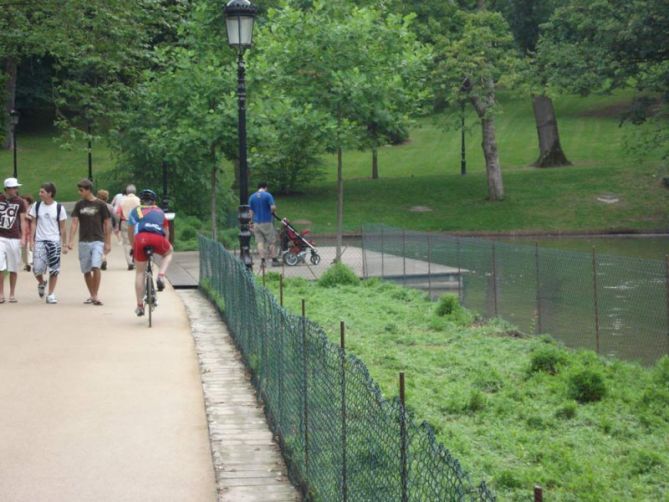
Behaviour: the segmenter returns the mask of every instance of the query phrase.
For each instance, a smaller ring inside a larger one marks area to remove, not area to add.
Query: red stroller
[[[285,264],[289,266],[295,266],[300,262],[305,262],[308,250],[311,253],[309,259],[312,265],[318,265],[322,259],[314,246],[313,242],[305,237],[310,233],[307,229],[300,234],[289,222],[286,218],[280,218],[274,214],[276,219],[281,221],[282,227],[280,234],[281,251],[280,254]]]

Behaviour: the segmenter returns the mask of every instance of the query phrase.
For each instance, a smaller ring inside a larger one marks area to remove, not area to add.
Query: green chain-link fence
[[[300,485],[307,499],[327,501],[491,501],[496,499],[483,482],[474,488],[460,465],[443,446],[437,443],[429,426],[425,424],[418,425],[407,413],[399,400],[385,400],[362,362],[328,340],[321,328],[304,317],[292,315],[282,308],[271,293],[258,284],[240,262],[219,244],[201,236],[199,240],[200,252],[200,284],[223,304],[223,317],[245,361],[252,371],[255,385],[265,405],[266,413],[287,461],[291,478]]]
[[[409,231],[377,225],[363,227],[363,253],[365,276],[379,276],[420,285],[425,289],[437,283],[440,277],[450,277],[454,293],[459,294],[462,304],[488,317],[500,317],[512,323],[525,333],[549,333],[572,347],[590,348],[600,353],[644,361],[649,364],[669,351],[669,277],[667,263],[657,260],[597,254],[595,250],[591,253],[575,252],[473,238],[462,238]]]

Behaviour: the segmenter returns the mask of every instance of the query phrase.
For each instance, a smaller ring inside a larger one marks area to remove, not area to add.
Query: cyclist
[[[162,291],[165,286],[165,273],[171,261],[173,249],[168,239],[169,235],[169,224],[164,213],[156,204],[157,194],[149,189],[144,189],[139,193],[140,205],[130,212],[128,218],[128,237],[131,244],[136,267],[135,286],[137,305],[135,312],[138,317],[144,315],[143,299],[145,294],[144,274],[146,270],[148,257],[145,251],[146,246],[152,246],[155,254],[162,256],[156,283],[158,291]]]

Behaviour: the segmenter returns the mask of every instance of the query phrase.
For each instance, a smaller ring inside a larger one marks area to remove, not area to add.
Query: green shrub
[[[576,417],[577,409],[577,404],[574,402],[568,402],[562,406],[557,409],[555,413],[555,417],[559,419],[568,420],[572,419]]]
[[[656,384],[662,387],[666,390],[669,390],[669,356],[664,355],[660,360],[656,362],[655,366],[652,371],[653,375],[653,379]]]
[[[466,407],[468,411],[472,412],[476,412],[480,411],[484,409],[486,405],[486,397],[481,391],[477,390],[473,390],[470,395]]]
[[[327,270],[318,280],[318,285],[322,287],[334,287],[340,285],[355,285],[359,284],[360,280],[356,275],[351,268],[341,263],[336,263]]]
[[[457,296],[453,294],[445,294],[439,297],[436,309],[436,315],[442,317],[451,315],[461,310],[461,307]]]
[[[570,375],[569,380],[569,396],[581,403],[593,402],[601,400],[606,394],[606,388],[603,376],[599,371],[589,368],[585,368]]]
[[[186,241],[192,240],[196,238],[197,234],[197,230],[192,227],[188,226],[180,229],[178,236],[179,240]]]
[[[530,361],[529,374],[533,374],[539,372],[548,373],[546,374],[554,375],[558,373],[561,366],[563,366],[567,361],[564,353],[555,347],[548,346],[544,347],[541,347],[532,353]]]
[[[218,237],[218,241],[227,249],[239,249],[239,228],[227,228],[219,231]]]

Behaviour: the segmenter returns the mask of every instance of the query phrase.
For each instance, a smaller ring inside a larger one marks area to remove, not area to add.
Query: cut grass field
[[[460,176],[460,134],[458,128],[446,130],[446,116],[422,118],[405,145],[381,147],[379,154],[380,180],[370,180],[371,153],[353,151],[344,153],[345,203],[344,226],[346,232],[357,233],[363,223],[379,223],[416,230],[472,232],[571,232],[662,231],[669,226],[667,207],[669,192],[662,184],[661,177],[669,172],[657,159],[658,155],[651,151],[645,160],[636,159],[623,145],[632,126],[619,127],[619,114],[631,97],[624,95],[559,98],[555,101],[563,147],[573,166],[553,169],[537,169],[529,166],[538,156],[536,134],[530,100],[502,96],[501,112],[497,119],[497,135],[507,199],[497,203],[486,202],[487,187],[480,143],[480,129],[472,112],[467,114],[467,176]],[[19,127],[19,177],[24,186],[21,192],[36,194],[40,183],[48,180],[56,183],[61,201],[76,200],[76,182],[87,175],[87,157],[84,143],[64,151],[53,139],[54,129]],[[336,226],[336,157],[325,156],[325,178],[307,188],[300,194],[277,196],[279,213],[295,221],[304,221],[316,233],[334,233]],[[109,170],[114,163],[110,152],[101,141],[93,146],[94,178]],[[0,151],[0,167],[4,176],[11,176],[12,152]],[[620,201],[611,204],[597,200],[601,195],[614,195]],[[413,212],[418,205],[430,208],[425,212]]]
[[[653,368],[644,368],[632,363],[601,359],[590,351],[575,352],[564,349],[546,337],[518,337],[516,331],[503,323],[478,324],[465,312],[438,317],[435,304],[419,292],[374,279],[355,286],[322,287],[298,278],[285,282],[284,301],[287,309],[299,315],[302,299],[306,299],[307,316],[322,326],[333,343],[339,343],[339,321],[346,322],[347,350],[362,359],[387,398],[398,396],[398,372],[407,373],[407,404],[418,420],[425,420],[435,428],[439,440],[458,458],[473,480],[490,480],[500,500],[530,500],[534,484],[541,484],[548,501],[665,500],[669,492],[669,482],[665,474],[669,463],[669,359],[665,357]],[[268,287],[277,293],[278,275],[270,274],[266,279]]]

